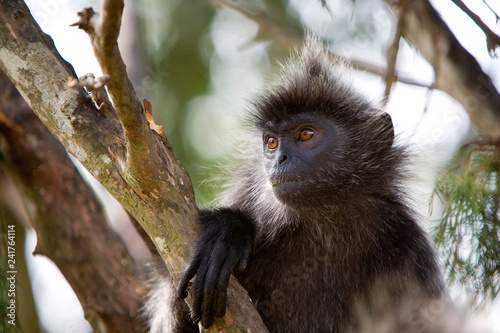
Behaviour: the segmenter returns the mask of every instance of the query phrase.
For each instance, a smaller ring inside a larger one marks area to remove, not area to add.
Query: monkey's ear
[[[385,147],[392,147],[394,142],[395,136],[394,128],[391,116],[386,112],[377,109],[373,109],[372,112],[374,112],[376,120],[374,125],[376,130],[374,132],[378,137],[378,141]]]

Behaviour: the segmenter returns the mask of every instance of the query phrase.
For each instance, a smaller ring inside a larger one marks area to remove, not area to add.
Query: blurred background
[[[351,62],[353,84],[391,114],[400,141],[410,145],[415,159],[414,170],[416,177],[410,186],[415,203],[423,217],[422,222],[433,237],[449,237],[449,229],[442,225],[442,216],[449,216],[449,195],[444,188],[450,166],[455,164],[463,146],[479,139],[477,127],[470,119],[466,109],[470,106],[452,97],[453,93],[439,88],[436,64],[425,59],[426,51],[413,44],[410,38],[400,38],[404,21],[411,29],[411,19],[392,9],[394,1],[364,0],[252,0],[235,2],[222,0],[138,0],[126,2],[119,43],[130,76],[140,98],[146,98],[152,103],[155,122],[162,125],[175,153],[187,168],[194,184],[197,203],[208,206],[218,191],[220,184],[212,180],[218,173],[218,164],[226,152],[230,152],[247,104],[253,93],[265,88],[266,79],[302,40],[306,29],[321,37],[333,53]],[[26,259],[39,322],[34,329],[47,332],[91,332],[76,298],[55,265],[43,257],[31,255],[36,243],[35,232],[28,231],[26,241]],[[56,47],[64,59],[71,63],[79,76],[91,72],[97,76],[102,75],[85,32],[68,26],[77,20],[76,12],[90,6],[99,11],[100,2],[88,0],[27,0],[27,4],[41,28],[54,39]],[[474,322],[479,332],[488,327],[491,332],[500,332],[500,308],[493,300],[499,291],[498,242],[493,242],[494,253],[489,252],[488,271],[480,269],[481,257],[467,256],[477,264],[469,269],[479,272],[479,276],[460,277],[449,261],[450,247],[441,239],[439,253],[453,289],[453,296],[464,304],[473,299],[471,308],[476,309]],[[485,30],[452,0],[431,0],[431,4],[461,45],[476,61],[498,91],[500,87],[500,61],[495,55],[496,50],[485,36]],[[93,186],[104,204],[110,221],[131,246],[138,260],[146,262],[150,258],[126,222],[127,216],[118,203],[80,166],[80,171]],[[497,0],[469,0],[464,2],[494,34],[499,35],[498,15],[500,4]],[[473,253],[476,246],[472,242],[463,245],[462,251]],[[489,235],[498,240],[500,235],[497,223]],[[439,51],[442,46],[438,37],[429,47]],[[482,278],[478,285],[470,285],[471,279]],[[442,190],[436,196],[435,187]]]

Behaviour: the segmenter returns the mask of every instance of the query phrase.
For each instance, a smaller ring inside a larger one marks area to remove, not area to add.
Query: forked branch
[[[101,12],[97,13],[91,8],[86,8],[79,12],[79,21],[73,24],[86,32],[89,36],[97,59],[104,74],[110,77],[107,87],[110,96],[113,101],[114,108],[122,126],[126,144],[126,176],[135,178],[129,180],[133,182],[137,190],[141,191],[143,187],[147,188],[149,184],[143,184],[143,180],[147,180],[154,171],[154,163],[149,163],[158,154],[156,145],[146,119],[144,110],[128,77],[125,64],[119,50],[117,41],[119,33],[124,4],[122,0],[106,0],[102,2]]]
[[[140,224],[151,238],[156,248],[166,263],[174,283],[179,278],[197,233],[197,209],[189,176],[184,168],[172,152],[160,130],[152,120],[148,122],[145,112],[127,76],[125,64],[121,58],[116,40],[120,26],[123,1],[115,0],[104,1],[101,16],[89,9],[84,10],[78,25],[86,28],[91,38],[93,47],[104,74],[111,76],[107,88],[114,106],[107,115],[101,112],[83,90],[67,88],[67,77],[76,77],[72,67],[60,57],[50,38],[41,31],[22,0],[0,0],[0,69],[6,73],[32,109],[50,131],[110,192]],[[228,316],[215,324],[214,330],[262,332],[266,330],[259,316],[247,295],[233,279],[229,289]]]

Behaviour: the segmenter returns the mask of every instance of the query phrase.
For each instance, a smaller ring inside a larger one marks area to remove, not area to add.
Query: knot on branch
[[[93,18],[98,16],[98,13],[95,12],[92,7],[87,7],[77,13],[78,17],[79,15],[79,20],[76,22],[70,25],[71,26],[76,26],[80,29],[84,30],[85,32],[90,33],[94,31],[94,26],[91,22]]]
[[[96,78],[92,73],[88,73],[83,76],[81,76],[78,80],[72,77],[69,77],[66,86],[69,88],[84,88],[90,93],[93,100],[96,106],[103,115],[107,117],[115,113],[107,92],[104,86],[110,81],[111,77],[110,75],[104,75],[100,77]]]
[[[67,87],[70,88],[80,88],[84,87],[88,92],[104,87],[111,79],[110,75],[104,75],[100,77],[96,78],[92,73],[88,73],[83,76],[81,76],[78,80],[72,77],[68,78]]]

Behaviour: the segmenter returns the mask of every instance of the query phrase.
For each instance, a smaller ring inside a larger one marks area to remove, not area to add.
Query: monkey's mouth
[[[270,182],[273,188],[277,186],[296,183],[301,183],[305,181],[305,180],[300,178],[300,177],[280,176],[275,176],[277,177],[272,177],[270,178]]]
[[[271,183],[274,195],[281,201],[285,203],[291,203],[292,199],[300,195],[304,189],[305,185],[305,180],[297,177],[283,177],[274,177],[271,179]]]

